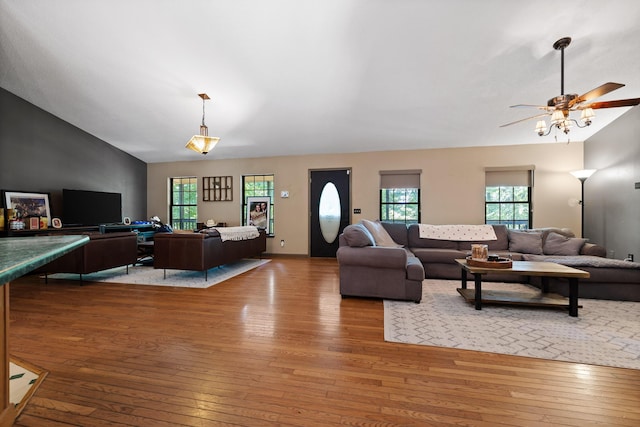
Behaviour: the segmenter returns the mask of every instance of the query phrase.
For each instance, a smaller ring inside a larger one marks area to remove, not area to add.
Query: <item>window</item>
[[[493,168],[485,170],[485,224],[503,224],[512,229],[527,229],[532,227],[532,220],[531,195],[533,184],[533,165],[516,169]]]
[[[179,177],[175,178],[170,178],[170,214],[169,223],[174,229],[189,230],[195,230],[197,218],[197,181],[196,177]]]
[[[269,235],[274,235],[274,208],[273,204],[274,196],[274,175],[270,175],[246,175],[242,177],[242,198],[243,202],[242,211],[242,224],[247,224],[246,212],[247,198],[250,197],[269,197],[272,201],[269,205]]]
[[[421,170],[408,170],[404,171],[380,171],[380,220],[389,222],[410,224],[420,222],[420,178]]]

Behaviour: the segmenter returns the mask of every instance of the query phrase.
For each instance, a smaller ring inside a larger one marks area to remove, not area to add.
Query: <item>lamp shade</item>
[[[596,169],[586,169],[582,170],[579,170],[570,172],[573,176],[580,180],[585,180],[591,176],[592,174],[596,172]]]
[[[560,110],[557,110],[553,112],[551,120],[552,123],[557,125],[558,124],[564,121],[565,119],[564,113]]]
[[[188,142],[185,147],[201,154],[206,154],[214,148],[221,138],[217,137],[212,137],[200,135],[194,135]]]
[[[586,125],[590,125],[593,117],[595,117],[595,114],[592,108],[586,108],[582,110],[581,115],[581,121]]]

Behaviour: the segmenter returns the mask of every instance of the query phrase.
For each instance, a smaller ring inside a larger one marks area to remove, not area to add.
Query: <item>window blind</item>
[[[406,170],[384,171],[380,171],[380,188],[383,189],[406,188],[420,188],[420,177],[422,170],[418,169],[419,170]]]
[[[505,167],[497,167],[485,168],[485,187],[510,186],[520,186],[533,187],[534,181],[534,175],[535,165],[525,165],[527,166]]]

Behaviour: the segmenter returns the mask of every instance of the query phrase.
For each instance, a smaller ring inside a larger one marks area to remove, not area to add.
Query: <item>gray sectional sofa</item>
[[[337,258],[340,266],[340,291],[343,296],[358,296],[420,301],[421,287],[418,283],[421,266],[425,278],[461,280],[461,267],[453,260],[464,258],[470,253],[472,243],[488,244],[490,254],[509,256],[514,260],[549,261],[567,265],[590,272],[591,277],[580,281],[580,298],[589,298],[640,301],[640,263],[607,259],[605,248],[574,237],[570,230],[552,228],[521,231],[508,230],[504,225],[493,225],[497,239],[481,241],[461,241],[421,238],[418,226],[364,220],[360,223],[348,226],[340,236]],[[482,280],[511,281],[541,286],[540,278],[503,274],[496,276],[487,275]],[[550,279],[549,284],[551,291],[568,296],[568,282],[564,279]]]

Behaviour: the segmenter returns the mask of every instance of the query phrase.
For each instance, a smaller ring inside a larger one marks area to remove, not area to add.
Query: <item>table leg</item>
[[[465,269],[463,268],[462,267],[461,278],[461,288],[463,289],[467,289],[467,274]]]
[[[549,278],[546,276],[542,276],[541,279],[541,290],[543,294],[544,294],[548,293],[549,289]]]
[[[480,274],[474,274],[475,284],[475,308],[476,310],[480,310],[482,309],[481,294],[481,279],[482,275]]]
[[[578,278],[569,278],[569,315],[573,317],[578,317]]]

